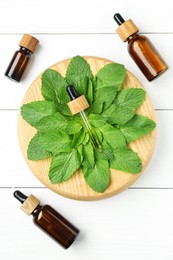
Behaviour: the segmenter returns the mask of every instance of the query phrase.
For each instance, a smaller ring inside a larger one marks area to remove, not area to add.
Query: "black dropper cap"
[[[13,194],[16,199],[18,199],[21,203],[25,203],[24,202],[28,197],[18,190],[16,190]]]
[[[117,23],[119,25],[123,24],[125,21],[122,16],[118,13],[117,12],[114,16],[114,19]]]
[[[67,92],[71,100],[73,100],[79,97],[78,92],[77,94],[76,88],[72,85],[68,85],[66,89]]]

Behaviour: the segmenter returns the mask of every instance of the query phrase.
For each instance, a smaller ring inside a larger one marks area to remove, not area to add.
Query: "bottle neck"
[[[33,54],[30,50],[25,47],[21,46],[20,47],[20,51],[24,51],[27,55],[29,55]]]
[[[43,207],[42,205],[38,205],[31,214],[33,217],[34,217],[39,214],[40,210],[41,211]]]
[[[129,43],[135,40],[135,39],[139,37],[139,34],[135,33],[131,35],[127,38],[127,42]]]

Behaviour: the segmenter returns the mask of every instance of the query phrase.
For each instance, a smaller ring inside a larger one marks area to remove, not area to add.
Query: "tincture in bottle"
[[[15,81],[18,82],[20,81],[25,70],[27,66],[31,56],[35,51],[38,45],[39,45],[39,41],[34,37],[28,34],[24,34],[20,42],[19,43],[20,49],[15,52],[7,69],[5,73],[5,77],[6,76],[10,79]]]
[[[18,190],[14,192],[14,197],[18,199],[22,204],[21,209],[28,215],[32,214],[33,218],[33,222],[40,228],[44,231],[64,248],[66,249],[70,247],[70,245],[74,242],[77,237],[79,233],[79,229],[77,228],[61,215],[54,209],[51,206],[47,205],[40,205],[40,201],[34,196],[32,194],[28,197],[19,191]]]
[[[158,53],[152,44],[147,37],[142,36],[138,34],[139,30],[137,26],[135,25],[131,19],[125,21],[119,13],[117,13],[113,16],[115,20],[119,26],[117,30],[116,31],[119,36],[124,42],[128,41],[128,51],[130,55],[145,76],[148,80],[149,81],[151,81],[164,72],[167,68],[167,66]]]

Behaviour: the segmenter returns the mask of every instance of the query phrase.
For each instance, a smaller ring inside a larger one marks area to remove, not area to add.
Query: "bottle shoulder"
[[[130,37],[129,36],[128,43],[129,45],[133,45],[135,43],[142,43],[146,41],[147,41],[147,37],[146,37],[142,35],[136,34],[138,35],[134,35]]]
[[[32,213],[32,215],[35,219],[37,217],[42,210],[43,209],[43,205],[38,205],[34,210]]]
[[[19,50],[17,52],[21,54],[22,55],[30,57],[32,54],[32,52],[26,48],[21,46],[20,46]]]

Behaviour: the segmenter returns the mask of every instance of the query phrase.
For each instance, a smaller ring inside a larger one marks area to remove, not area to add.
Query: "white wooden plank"
[[[32,186],[33,186],[33,183],[35,187],[39,186],[43,186],[41,184],[34,176],[30,171],[24,160],[18,143],[17,128],[17,121],[18,111],[0,111],[1,124],[0,137],[0,143],[1,147],[0,151],[1,163],[1,174],[0,187],[27,186],[25,187]]]
[[[151,83],[147,81],[131,58],[128,53],[126,44],[122,43],[116,34],[105,34],[95,35],[89,34],[91,35],[34,35],[39,39],[41,43],[40,47],[32,58],[30,66],[27,71],[23,80],[19,84],[9,80],[3,75],[13,54],[18,48],[18,42],[20,41],[21,35],[16,35],[0,36],[0,49],[2,49],[0,63],[0,85],[1,93],[4,92],[0,96],[0,108],[3,109],[15,108],[15,109],[19,108],[23,97],[30,84],[37,76],[39,74],[51,65],[66,58],[75,56],[76,55],[81,55],[98,56],[110,59],[110,60],[125,64],[126,68],[132,72],[143,84],[148,92],[153,102],[155,108],[164,109],[168,109],[173,108],[173,99],[170,93],[172,86],[173,62],[172,58],[173,56],[173,34],[168,35],[154,34],[150,35],[150,39],[158,49],[170,67],[166,73]]]
[[[13,189],[0,189],[1,203],[1,230],[0,259],[7,260],[12,260],[16,259],[20,260],[41,259],[46,259],[81,260],[81,258],[85,260],[113,259],[125,260],[130,259],[137,260],[139,259],[144,260],[148,259],[157,260],[173,260],[172,244],[173,236],[173,227],[172,223],[173,213],[172,203],[173,197],[173,190],[128,190],[118,196],[95,202],[84,202],[71,200],[61,197],[46,189],[21,189],[27,196],[31,193],[38,197],[44,205],[46,203],[51,205],[58,211],[73,223],[80,228],[81,232],[76,242],[66,251],[59,246],[35,226],[32,222],[32,216],[27,216],[19,209],[20,203],[13,198]]]
[[[86,1],[74,0],[65,0],[61,1],[53,0],[46,1],[46,0],[39,1],[31,0],[8,0],[0,2],[0,25],[1,23],[0,32],[3,33],[15,33],[32,32],[36,33],[40,32],[55,33],[59,32],[62,33],[69,32],[86,33],[90,32],[99,33],[107,32],[112,33],[117,26],[114,21],[113,18],[114,13],[119,12],[123,15],[126,20],[132,18],[142,31],[149,32],[173,32],[172,23],[172,18],[173,8],[171,0],[165,0],[164,3],[160,1],[153,1],[147,0],[141,5],[141,1],[133,0],[116,1],[112,0],[103,1],[96,0],[94,1],[90,0]]]
[[[0,151],[1,165],[1,176],[0,187],[35,187],[42,186],[41,184],[35,177],[31,172],[25,162],[22,155],[18,144],[17,133],[17,119],[18,111],[0,111],[1,132],[0,137],[0,141],[1,147]],[[173,128],[173,111],[157,111],[156,114],[157,118],[158,132],[158,140],[155,152],[153,157],[149,165],[144,174],[140,178],[132,187],[142,187],[146,188],[155,187],[173,188],[172,160],[173,148],[173,140],[172,136]]]

